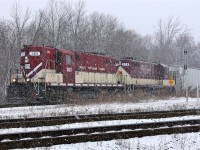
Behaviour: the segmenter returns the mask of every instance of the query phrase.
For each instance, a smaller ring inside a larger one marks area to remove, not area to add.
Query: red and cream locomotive
[[[89,91],[94,93],[100,89],[119,89],[123,90],[125,87],[131,90],[136,87],[166,87],[173,88],[174,84],[173,80],[169,82],[168,77],[167,67],[163,66],[163,65],[137,61],[127,58],[116,59],[118,58],[98,54],[74,51],[70,50],[60,49],[44,46],[23,46],[25,47],[21,50],[20,69],[11,72],[10,85],[8,86],[7,99],[8,101],[20,99],[25,101],[32,102],[36,100],[40,101],[55,102],[62,101],[68,98],[69,92],[74,91]]]

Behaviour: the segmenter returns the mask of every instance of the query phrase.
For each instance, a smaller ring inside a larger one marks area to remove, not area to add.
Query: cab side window
[[[71,56],[67,55],[66,56],[66,63],[67,65],[71,65],[72,63],[72,61]]]
[[[56,59],[56,64],[60,64],[62,61],[62,56],[61,52],[57,51],[56,51],[55,55]]]

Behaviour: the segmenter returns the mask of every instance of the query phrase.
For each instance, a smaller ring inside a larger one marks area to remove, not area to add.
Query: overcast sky
[[[142,35],[153,34],[154,31],[159,19],[167,20],[171,16],[178,18],[185,25],[190,29],[192,34],[196,40],[200,41],[200,0],[86,0],[86,11],[91,12],[95,11],[104,13],[112,15],[118,18],[119,21],[123,23],[125,27],[129,29],[133,29],[137,32]],[[33,12],[39,8],[44,8],[49,0],[0,0],[0,18],[5,18],[3,19],[9,18],[12,6],[16,1],[24,8],[28,6]],[[79,1],[77,0],[70,0],[73,1]]]

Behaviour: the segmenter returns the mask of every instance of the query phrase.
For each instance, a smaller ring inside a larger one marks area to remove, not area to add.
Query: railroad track
[[[0,108],[4,108],[17,107],[21,107],[34,106],[41,106],[45,105],[42,103],[12,103],[8,104],[10,103],[6,103],[4,104],[0,104]],[[52,103],[50,104],[45,104],[46,107],[48,105],[54,105],[59,103],[53,103],[55,104]]]
[[[173,121],[162,122],[150,123],[130,124],[126,125],[102,126],[93,127],[85,128],[79,128],[60,130],[39,131],[29,132],[18,133],[6,134],[0,134],[0,147],[3,149],[21,148],[44,147],[61,144],[67,144],[84,142],[101,141],[105,141],[117,139],[126,139],[135,137],[139,137],[159,135],[168,134],[183,133],[196,132],[200,132],[200,119],[196,120]]]
[[[0,104],[0,108],[4,108],[15,107],[22,107],[20,106],[24,107],[20,104]]]
[[[0,120],[0,129],[9,128],[17,128],[22,127],[20,128],[32,127],[45,126],[49,126],[65,124],[72,123],[91,122],[98,121],[114,120],[118,120],[137,119],[143,119],[162,118],[177,117],[181,116],[198,115],[200,114],[200,109],[195,109],[197,110],[191,109],[193,110],[182,110],[166,111],[146,112],[125,113],[106,114],[86,115],[65,116],[54,117],[34,118],[13,119],[10,119]]]

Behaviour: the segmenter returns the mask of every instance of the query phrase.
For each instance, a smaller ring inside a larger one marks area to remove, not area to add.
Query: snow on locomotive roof
[[[166,68],[170,67],[166,64],[159,63],[160,65]]]
[[[137,60],[132,57],[121,57],[123,58],[118,58],[118,60],[128,60],[129,61],[141,63],[142,62],[143,63],[154,64],[155,65],[160,63],[152,62],[150,62],[142,60]],[[160,64],[160,65],[165,66],[164,64]]]

